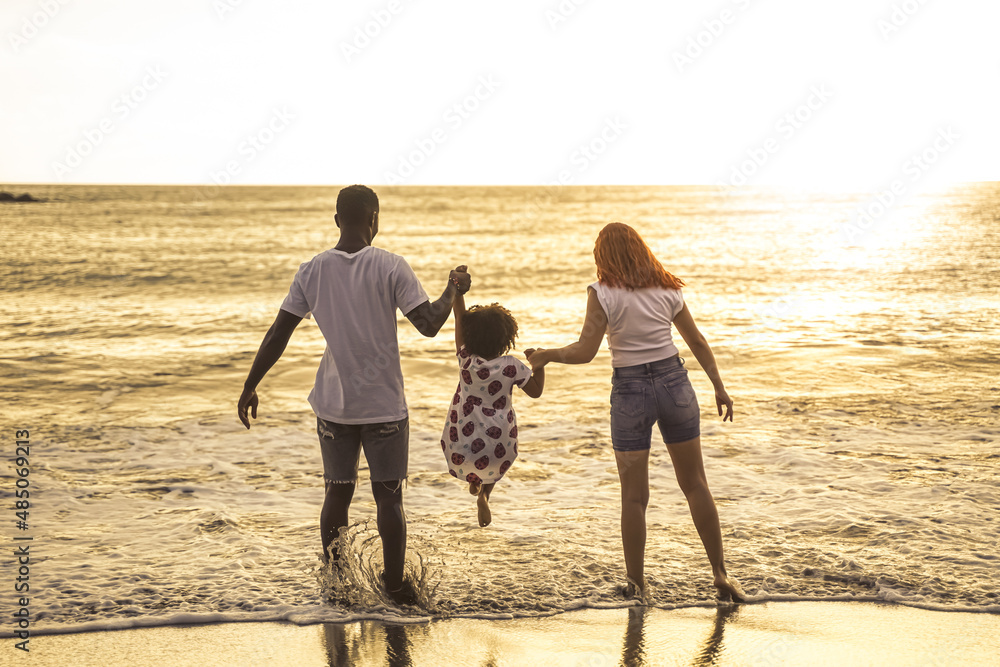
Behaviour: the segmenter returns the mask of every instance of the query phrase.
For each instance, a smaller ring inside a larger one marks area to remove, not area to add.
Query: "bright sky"
[[[327,184],[545,184],[781,184],[824,189],[886,187],[893,179],[908,178],[927,186],[963,180],[1000,180],[1000,39],[1000,4],[992,0],[718,0],[707,2],[552,0],[487,3],[452,0],[379,0],[349,3],[312,0],[4,0],[0,11],[0,79],[4,87],[0,116],[0,182]]]

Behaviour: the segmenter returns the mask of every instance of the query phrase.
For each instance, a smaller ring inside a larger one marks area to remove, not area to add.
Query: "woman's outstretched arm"
[[[595,291],[591,287],[588,291],[588,299],[587,310],[581,334],[578,341],[565,347],[554,349],[540,349],[528,356],[528,360],[534,370],[542,369],[548,362],[556,362],[568,364],[582,364],[589,363],[596,356],[607,328],[607,318]]]
[[[716,401],[719,415],[723,416],[723,421],[733,421],[733,402],[726,391],[721,378],[714,355],[707,341],[698,328],[688,308],[686,303],[674,319],[673,323],[701,366],[709,377],[715,389]],[[725,417],[723,415],[723,405],[726,409]]]

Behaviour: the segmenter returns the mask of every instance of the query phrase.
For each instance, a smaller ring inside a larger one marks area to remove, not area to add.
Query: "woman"
[[[720,597],[742,601],[745,595],[737,582],[726,573],[719,517],[705,475],[701,453],[698,403],[670,333],[674,324],[714,385],[719,415],[732,422],[733,404],[724,387],[713,354],[683,300],[680,288],[685,283],[666,271],[637,232],[623,223],[610,223],[599,233],[594,252],[599,280],[589,286],[586,318],[579,341],[563,348],[531,350],[528,360],[536,372],[550,362],[581,364],[592,361],[606,331],[612,358],[611,434],[622,489],[622,537],[628,580],[625,597],[642,596],[644,588],[645,513],[649,498],[648,465],[652,425],[657,422],[674,466],[677,480],[688,501],[691,514],[709,558]]]

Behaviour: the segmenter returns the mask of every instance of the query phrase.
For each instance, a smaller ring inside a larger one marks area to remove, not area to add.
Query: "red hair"
[[[633,290],[638,288],[659,287],[670,289],[680,289],[685,283],[667,271],[635,229],[623,223],[615,222],[607,225],[602,229],[596,240],[594,252],[599,282],[605,285]]]

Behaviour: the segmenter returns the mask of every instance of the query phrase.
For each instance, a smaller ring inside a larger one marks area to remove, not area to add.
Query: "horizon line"
[[[714,183],[611,183],[577,184],[499,183],[461,183],[453,184],[431,183],[391,184],[369,182],[363,184],[373,188],[425,188],[434,187],[457,188],[501,187],[546,188],[632,187],[716,188],[725,190],[774,189],[815,190],[827,192],[868,192],[876,190],[853,186],[849,187],[774,183],[749,184],[738,186]],[[35,186],[48,187],[83,187],[106,186],[147,187],[198,187],[228,189],[255,187],[327,187],[331,188],[344,187],[357,182],[333,183],[260,183],[218,184],[169,182],[38,182],[0,181],[0,191],[10,186],[25,187]],[[928,190],[942,189],[959,185],[982,184],[1000,184],[1000,180],[957,180],[934,184]]]

